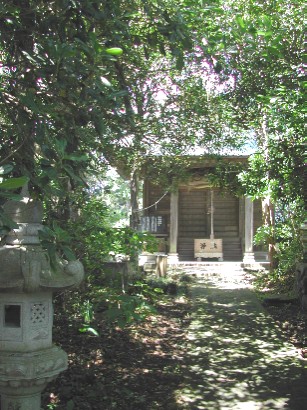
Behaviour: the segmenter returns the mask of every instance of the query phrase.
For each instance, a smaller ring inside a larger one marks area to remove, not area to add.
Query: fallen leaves
[[[55,319],[54,340],[69,354],[69,369],[60,375],[56,381],[49,385],[43,397],[44,409],[48,405],[57,410],[92,410],[131,409],[136,410],[170,408],[179,408],[174,393],[182,381],[182,372],[184,368],[185,346],[185,329],[188,322],[186,318],[189,311],[189,303],[169,298],[169,302],[159,305],[157,316],[149,316],[145,321],[133,323],[130,327],[123,329],[117,327],[112,328],[100,318],[93,323],[93,327],[99,331],[99,337],[92,337],[78,332],[78,322],[60,313]]]

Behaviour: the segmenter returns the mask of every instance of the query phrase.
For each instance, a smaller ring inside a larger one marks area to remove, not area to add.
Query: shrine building
[[[260,200],[253,201],[248,197],[239,197],[210,185],[208,174],[217,163],[213,158],[197,157],[189,166],[191,177],[178,185],[176,189],[167,192],[158,184],[153,182],[149,175],[144,178],[143,193],[143,211],[140,221],[140,230],[149,232],[159,240],[159,254],[167,255],[167,264],[175,264],[179,262],[204,261],[239,262],[245,265],[249,265],[267,261],[267,250],[253,245],[254,232],[262,225],[262,205]],[[247,162],[248,156],[223,157],[223,161],[234,163]]]

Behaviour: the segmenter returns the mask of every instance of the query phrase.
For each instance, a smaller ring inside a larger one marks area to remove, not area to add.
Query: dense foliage
[[[205,3],[198,14],[188,9],[191,20],[200,21],[206,20],[206,24],[198,30],[198,39],[199,53],[211,57],[211,72],[218,74],[217,83],[212,92],[217,99],[224,128],[243,136],[249,146],[255,141],[254,153],[250,158],[248,168],[239,173],[239,180],[233,175],[233,169],[221,169],[216,182],[219,186],[223,185],[227,188],[262,200],[264,204],[264,226],[256,237],[269,245],[272,268],[276,268],[277,276],[287,273],[293,277],[297,262],[301,260],[302,250],[299,238],[299,227],[304,217],[304,203],[306,199],[306,144],[304,144],[304,77],[303,60],[304,50],[303,3],[299,1],[260,2],[230,1],[224,2]]]
[[[138,122],[135,118],[142,117],[142,113],[135,112],[136,107],[145,113],[149,111],[137,101],[144,93],[142,83],[146,84],[147,67],[152,64],[146,60],[153,58],[159,48],[168,46],[170,54],[182,55],[182,42],[177,41],[177,35],[166,29],[170,19],[175,30],[181,23],[171,9],[159,10],[154,4],[144,5],[137,1],[124,6],[119,2],[100,2],[84,1],[80,2],[60,1],[47,2],[37,1],[9,1],[1,5],[0,15],[2,30],[0,42],[1,50],[1,129],[1,164],[13,164],[11,175],[29,177],[32,195],[57,198],[63,207],[64,219],[68,217],[69,193],[81,184],[86,183],[87,175],[93,168],[98,169],[109,161],[116,163],[123,156],[128,164],[134,147],[141,150],[136,135],[144,135],[144,127],[137,133]],[[133,90],[139,85],[138,94]],[[180,32],[181,37],[185,38],[185,34]],[[123,50],[125,57],[121,57]]]
[[[274,2],[206,0],[152,1],[132,0],[128,2],[54,0],[49,2],[38,0],[9,0],[0,5],[1,104],[0,109],[1,132],[0,141],[0,206],[9,197],[16,196],[21,185],[28,179],[31,196],[45,201],[46,221],[51,229],[44,238],[52,252],[60,247],[68,258],[70,253],[66,245],[71,240],[60,230],[77,219],[83,207],[83,219],[96,199],[87,201],[93,175],[104,180],[107,164],[116,165],[131,183],[132,227],[138,224],[138,194],[140,173],[151,172],[154,165],[156,179],[160,178],[166,189],[170,189],[174,179],[181,177],[185,162],[180,156],[198,148],[198,152],[221,154],[232,148],[256,146],[256,153],[250,158],[249,167],[235,177],[235,171],[221,167],[216,184],[264,200],[267,206],[264,232],[272,250],[272,256],[284,261],[286,244],[298,236],[297,230],[303,215],[304,190],[303,83],[303,2],[299,0]],[[275,224],[273,208],[277,209],[287,227],[284,240]],[[165,159],[143,167],[147,157],[156,154],[165,154]],[[3,233],[13,226],[0,210]],[[103,216],[96,226],[104,225],[96,239],[102,240],[102,231],[109,229]],[[115,237],[104,241],[117,247]],[[299,244],[291,254],[299,254]],[[298,258],[292,258],[292,267]],[[126,234],[123,230],[122,244]]]

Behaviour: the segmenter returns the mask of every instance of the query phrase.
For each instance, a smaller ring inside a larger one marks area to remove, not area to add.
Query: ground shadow
[[[180,347],[182,331],[179,324],[185,313],[175,304],[168,306],[162,306],[159,310],[156,325],[153,319],[135,326],[135,332],[133,327],[122,329],[112,326],[107,326],[97,318],[93,325],[99,333],[99,337],[81,334],[78,330],[79,325],[65,315],[57,315],[54,332],[54,339],[68,353],[69,361],[69,368],[58,377],[53,383],[49,384],[43,395],[43,406],[44,410],[135,410],[178,409],[175,393],[182,381],[182,373],[181,368],[183,352]]]

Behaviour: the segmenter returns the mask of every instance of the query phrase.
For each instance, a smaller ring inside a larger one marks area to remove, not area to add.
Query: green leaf
[[[99,334],[94,328],[90,327],[86,329],[88,330],[87,331],[91,333],[96,336],[99,336]]]
[[[263,18],[263,23],[267,28],[271,28],[272,26],[272,22],[270,17],[266,15],[264,15]]]
[[[109,48],[105,50],[107,54],[114,56],[122,55],[123,54],[123,50],[121,48],[117,47],[111,47],[113,48]]]
[[[90,56],[92,51],[92,48],[90,47],[84,42],[77,37],[75,39],[76,43],[78,43],[81,48],[86,54]]]
[[[69,160],[77,162],[84,162],[88,160],[88,157],[85,155],[71,154],[67,154],[65,155],[64,155],[63,159],[68,160]]]
[[[22,199],[22,196],[18,194],[10,192],[8,192],[0,190],[0,197],[2,198],[6,198],[6,199],[18,201]]]
[[[271,37],[273,34],[273,32],[271,31],[258,30],[257,33],[257,35],[267,37]]]
[[[93,123],[96,131],[100,134],[101,134],[105,131],[106,127],[105,123],[101,115],[95,115],[93,118]]]
[[[0,175],[4,175],[12,171],[14,167],[12,164],[6,164],[8,165],[1,166],[0,169]]]
[[[23,105],[27,107],[34,113],[39,114],[40,112],[40,108],[35,100],[35,90],[33,89],[28,89],[26,94],[21,96],[20,97],[20,101]]]
[[[61,248],[63,252],[67,259],[67,260],[71,261],[76,260],[76,257],[73,251],[67,246],[62,246],[62,248]]]
[[[78,332],[85,333],[87,332],[87,327],[85,327],[77,329],[80,331]]]
[[[46,226],[44,226],[43,229],[39,230],[39,236],[41,240],[47,240],[52,241],[56,236],[55,232],[48,227]]]
[[[242,17],[238,16],[236,17],[236,21],[241,28],[244,29],[245,27],[246,26],[244,21]]]
[[[32,63],[36,64],[37,61],[27,52],[23,50],[22,49],[22,54]]]
[[[18,224],[15,222],[9,217],[0,209],[0,218],[2,225],[3,226],[8,228],[8,230],[14,229],[18,228]]]
[[[54,270],[57,266],[57,257],[56,248],[55,244],[45,241],[40,242],[42,243],[43,248],[47,250],[50,260],[51,266]]]
[[[112,87],[112,85],[109,80],[102,76],[100,78],[101,82],[104,86],[111,87]]]
[[[61,156],[64,156],[65,151],[67,144],[67,140],[64,139],[58,140],[56,138],[55,142],[56,148],[59,154],[61,154]]]
[[[86,325],[84,325],[84,327],[77,329],[80,331],[78,332],[84,333],[88,332],[93,334],[94,335],[98,337],[99,335],[99,334],[94,328],[90,327],[89,327]]]
[[[112,97],[122,97],[128,95],[128,92],[125,90],[120,90],[120,91],[112,93],[111,96]]]
[[[9,189],[7,190],[19,188],[24,186],[29,180],[29,178],[24,176],[21,177],[9,179],[1,183],[0,184],[0,189]]]
[[[78,181],[83,183],[82,179],[76,175],[72,167],[68,165],[63,165],[63,168],[66,172],[73,180]]]
[[[100,43],[99,43],[97,39],[97,35],[93,32],[90,32],[88,35],[90,40],[91,40],[92,45],[96,53],[100,53],[102,51],[102,47]]]

